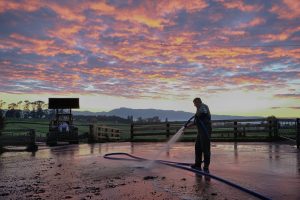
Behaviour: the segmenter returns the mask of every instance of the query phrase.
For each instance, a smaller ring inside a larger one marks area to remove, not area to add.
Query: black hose
[[[216,180],[224,183],[231,186],[236,188],[249,194],[263,200],[270,200],[270,198],[264,196],[254,191],[243,187],[239,185],[219,177],[205,172],[200,170],[194,169],[190,167],[191,163],[182,163],[169,161],[161,160],[154,160],[155,162],[173,167],[182,169],[193,172],[196,174],[201,175],[207,176]],[[108,153],[110,154],[105,154],[104,157],[106,159],[118,160],[137,161],[147,161],[148,159],[143,158],[131,155],[132,154],[124,153]],[[127,158],[113,157],[116,155],[121,155],[130,157],[131,158]]]

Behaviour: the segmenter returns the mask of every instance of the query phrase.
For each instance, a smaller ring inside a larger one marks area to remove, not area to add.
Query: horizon
[[[118,107],[107,111],[94,111],[79,109],[72,109],[73,113],[75,112],[79,112],[79,113],[83,112],[98,113],[108,113],[112,111],[121,109],[144,110],[166,111],[183,112],[190,113],[194,113],[196,112],[192,112],[180,110],[168,110],[152,108],[142,108],[138,109],[136,108],[122,107]],[[236,117],[263,117],[261,118],[273,116],[275,115],[263,116],[253,116],[255,115],[249,116],[240,115],[226,114],[221,114],[211,113],[212,116],[226,116],[231,117],[229,116]],[[274,116],[277,118],[298,118],[297,116],[291,117],[282,117]],[[23,110],[25,109],[20,108],[16,109],[15,110],[25,111]],[[10,110],[7,108],[2,108],[2,110]],[[42,110],[50,110],[52,109],[46,108]]]
[[[27,100],[32,101],[42,100],[47,103],[49,97],[80,97],[80,111],[105,112],[122,107],[137,109],[153,109],[195,112],[192,100],[198,96],[209,106],[211,113],[216,115],[253,116],[299,117],[300,101],[300,1],[283,0],[267,1],[239,1],[209,0],[189,1],[185,0],[163,1],[114,1],[110,0],[97,2],[91,1],[54,1],[49,2],[39,1],[0,1],[0,68],[0,99],[10,103]]]

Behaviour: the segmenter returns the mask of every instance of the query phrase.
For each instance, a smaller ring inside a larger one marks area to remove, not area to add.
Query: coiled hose
[[[239,185],[219,177],[205,172],[200,170],[194,169],[190,167],[191,163],[186,163],[176,162],[161,160],[154,160],[155,162],[177,168],[193,172],[196,174],[201,175],[207,176],[211,178],[224,183],[240,190],[258,198],[264,200],[269,200],[271,199],[267,197],[252,190],[243,187]],[[104,155],[105,160],[106,159],[117,160],[138,161],[147,161],[148,159],[143,158],[131,155],[131,154],[120,152],[122,153],[109,153]],[[116,156],[120,156],[120,155],[130,157],[128,158],[114,157]]]

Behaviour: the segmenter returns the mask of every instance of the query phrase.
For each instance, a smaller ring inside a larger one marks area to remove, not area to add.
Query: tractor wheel
[[[57,139],[56,135],[52,133],[48,133],[47,136],[46,140],[46,144],[49,146],[53,146],[57,145]]]
[[[75,141],[70,141],[69,144],[79,144],[79,140],[73,140]]]

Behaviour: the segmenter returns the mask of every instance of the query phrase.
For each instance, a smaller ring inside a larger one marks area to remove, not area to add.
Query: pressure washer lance
[[[195,115],[193,116],[184,124],[184,128],[186,128],[191,121],[192,120],[195,118]]]

